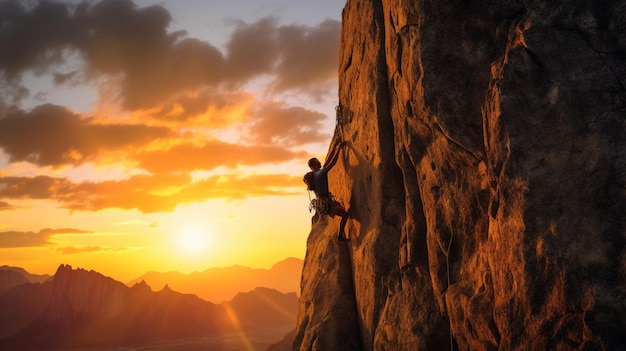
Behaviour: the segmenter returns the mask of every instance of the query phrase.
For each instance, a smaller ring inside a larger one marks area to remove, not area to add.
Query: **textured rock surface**
[[[338,220],[323,220],[315,224],[308,239],[294,350],[449,350],[451,341],[462,350],[613,350],[626,348],[626,133],[626,3],[620,0],[592,1],[412,1],[348,0],[344,8],[339,74],[339,96],[344,109],[335,135],[348,142],[340,161],[330,174],[331,190],[350,210],[352,217],[347,229],[352,240],[347,244],[334,241]]]

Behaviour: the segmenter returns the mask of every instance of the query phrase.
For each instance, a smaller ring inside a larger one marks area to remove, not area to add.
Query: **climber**
[[[309,190],[313,190],[317,197],[310,202],[316,211],[316,216],[330,215],[332,217],[341,216],[340,227],[337,238],[340,241],[348,241],[344,230],[349,214],[345,209],[334,197],[329,191],[327,174],[336,163],[340,152],[345,143],[343,142],[334,145],[324,165],[316,158],[311,158],[308,162],[311,171],[306,174],[303,180],[307,185]]]

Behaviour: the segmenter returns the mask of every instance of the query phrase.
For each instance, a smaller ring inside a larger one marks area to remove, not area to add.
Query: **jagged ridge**
[[[55,275],[53,281],[42,284],[21,284],[0,297],[0,325],[10,325],[6,319],[18,316],[23,319],[17,324],[22,326],[19,331],[15,330],[0,329],[0,336],[8,336],[0,342],[0,349],[33,349],[144,345],[161,341],[202,337],[214,337],[280,327],[287,330],[294,323],[297,300],[295,293],[283,294],[271,289],[261,288],[239,295],[232,301],[218,305],[203,300],[192,294],[183,294],[173,291],[167,286],[155,293],[144,281],[130,287],[94,271],[75,269],[67,265],[61,265]],[[30,315],[31,321],[23,320]]]

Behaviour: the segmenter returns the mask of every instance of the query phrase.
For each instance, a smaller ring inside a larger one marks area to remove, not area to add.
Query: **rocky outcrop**
[[[613,0],[599,2],[561,1],[383,1],[347,0],[343,13],[339,74],[340,119],[332,142],[347,141],[340,161],[330,173],[331,191],[350,209],[349,244],[333,241],[339,220],[326,219],[315,223],[308,238],[294,350],[441,350],[456,347],[461,350],[613,350],[626,348],[626,228],[626,2]]]

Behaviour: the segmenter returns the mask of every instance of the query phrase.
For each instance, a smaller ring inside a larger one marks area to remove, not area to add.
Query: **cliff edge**
[[[414,1],[348,0],[344,7],[339,72],[339,98],[341,106],[334,142],[347,141],[339,161],[330,173],[331,191],[352,213],[347,228],[350,243],[335,241],[339,221],[325,218],[312,225],[303,272],[294,350],[494,350],[613,350],[626,348],[626,177],[626,3],[620,0],[592,1]]]

